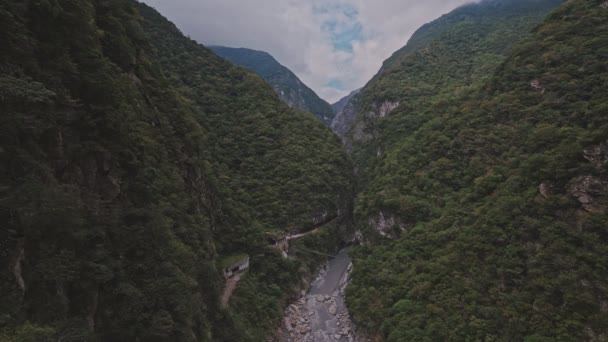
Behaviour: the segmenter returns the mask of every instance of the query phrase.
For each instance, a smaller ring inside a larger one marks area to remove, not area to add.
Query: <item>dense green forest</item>
[[[329,125],[335,115],[332,106],[322,99],[311,89],[307,86],[290,70],[279,63],[276,59],[266,52],[242,48],[233,48],[218,46],[209,47],[220,56],[227,59],[236,64],[244,67],[256,73],[269,83],[275,90],[280,98],[285,102],[292,107],[313,113],[320,119]]]
[[[350,166],[337,137],[311,114],[289,109],[259,77],[216,56],[213,52],[183,36],[171,23],[147,6],[125,0],[12,0],[0,2],[0,174],[0,220],[4,223],[0,240],[0,258],[5,266],[0,274],[0,341],[160,341],[263,340],[279,319],[286,301],[315,260],[284,259],[266,244],[264,231],[308,228],[320,214],[348,213]],[[219,257],[237,252],[250,254],[252,266],[228,308],[220,308],[219,297],[222,284]],[[306,240],[332,250],[341,219],[322,241]]]
[[[558,2],[490,1],[464,7],[424,27],[408,46],[386,63],[384,70],[360,93],[359,132],[353,147],[360,178],[360,193],[356,201],[356,222],[363,228],[368,242],[354,252],[355,270],[347,295],[348,306],[361,329],[388,341],[601,341],[608,337],[607,183],[608,137],[608,4],[601,0],[570,0],[554,11],[537,27],[534,18]],[[401,103],[383,119],[364,114],[384,100]],[[378,212],[383,215],[386,228],[394,240],[374,238],[374,229],[379,228]],[[516,32],[531,26],[530,36]],[[523,10],[528,6],[538,6],[538,11]],[[523,39],[510,48],[519,36]]]
[[[608,8],[606,0],[485,0],[461,7],[420,28],[405,46],[389,58],[375,77],[344,105],[337,129],[352,156],[347,155],[338,136],[312,113],[290,108],[277,94],[277,89],[254,73],[230,62],[186,36],[153,8],[133,0],[3,0],[0,5],[0,221],[4,223],[0,233],[0,342],[68,341],[266,341],[283,322],[282,312],[321,262],[348,236],[357,236],[362,244],[351,249],[354,268],[345,301],[360,331],[380,341],[606,341],[608,337]],[[248,255],[251,263],[226,307],[221,305],[223,259]],[[286,258],[269,244],[268,237],[304,231],[335,216],[321,231],[290,243],[297,248]],[[269,75],[276,72],[267,58],[262,64]]]

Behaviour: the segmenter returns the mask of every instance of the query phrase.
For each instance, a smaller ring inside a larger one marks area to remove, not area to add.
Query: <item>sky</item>
[[[332,104],[353,90],[364,86],[379,70],[384,60],[404,45],[417,28],[472,0],[141,0],[156,9],[176,24],[183,33],[205,45],[218,45],[232,47],[243,47],[268,52],[292,71],[321,97]]]

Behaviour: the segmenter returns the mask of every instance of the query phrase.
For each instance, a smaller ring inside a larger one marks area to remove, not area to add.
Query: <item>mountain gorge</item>
[[[0,240],[0,342],[75,341],[297,341],[321,335],[342,342],[354,336],[375,341],[604,341],[608,339],[608,8],[606,0],[484,0],[461,7],[421,27],[403,47],[390,56],[366,86],[330,106],[267,53],[251,50],[204,46],[183,35],[177,27],[150,6],[135,0],[4,0],[0,4],[0,220],[4,223]],[[225,267],[246,257],[247,266],[224,301],[229,281]],[[335,324],[331,334],[309,335],[311,327],[325,325],[309,308],[317,308]],[[345,302],[351,315],[343,315],[342,293],[347,282]],[[324,274],[333,262],[338,274]]]
[[[281,100],[291,107],[312,113],[324,122],[329,125],[334,117],[334,112],[331,105],[322,99],[311,89],[307,86],[290,70],[282,65],[273,57],[269,54],[265,52],[243,48],[233,48],[217,46],[211,46],[210,48],[221,57],[225,58],[238,65],[242,66],[256,73],[271,85]]]

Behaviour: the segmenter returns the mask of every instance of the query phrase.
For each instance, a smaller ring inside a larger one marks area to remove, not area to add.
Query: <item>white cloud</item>
[[[143,0],[175,23],[186,34],[206,45],[218,45],[249,48],[269,52],[281,63],[289,68],[322,97],[330,102],[334,102],[351,91],[364,85],[379,69],[383,61],[404,45],[418,27],[472,0],[249,0]],[[352,49],[336,48],[336,41],[349,36],[352,32],[357,32],[358,39],[352,43]],[[332,82],[344,84],[343,90],[327,85]]]

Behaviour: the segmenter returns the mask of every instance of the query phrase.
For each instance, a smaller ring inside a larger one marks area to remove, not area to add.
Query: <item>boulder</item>
[[[329,306],[328,311],[331,315],[336,315],[337,311],[337,307],[335,303],[333,303]]]
[[[292,331],[292,326],[293,322],[291,322],[291,320],[289,318],[285,318],[284,320],[284,324],[287,331],[290,332]]]

